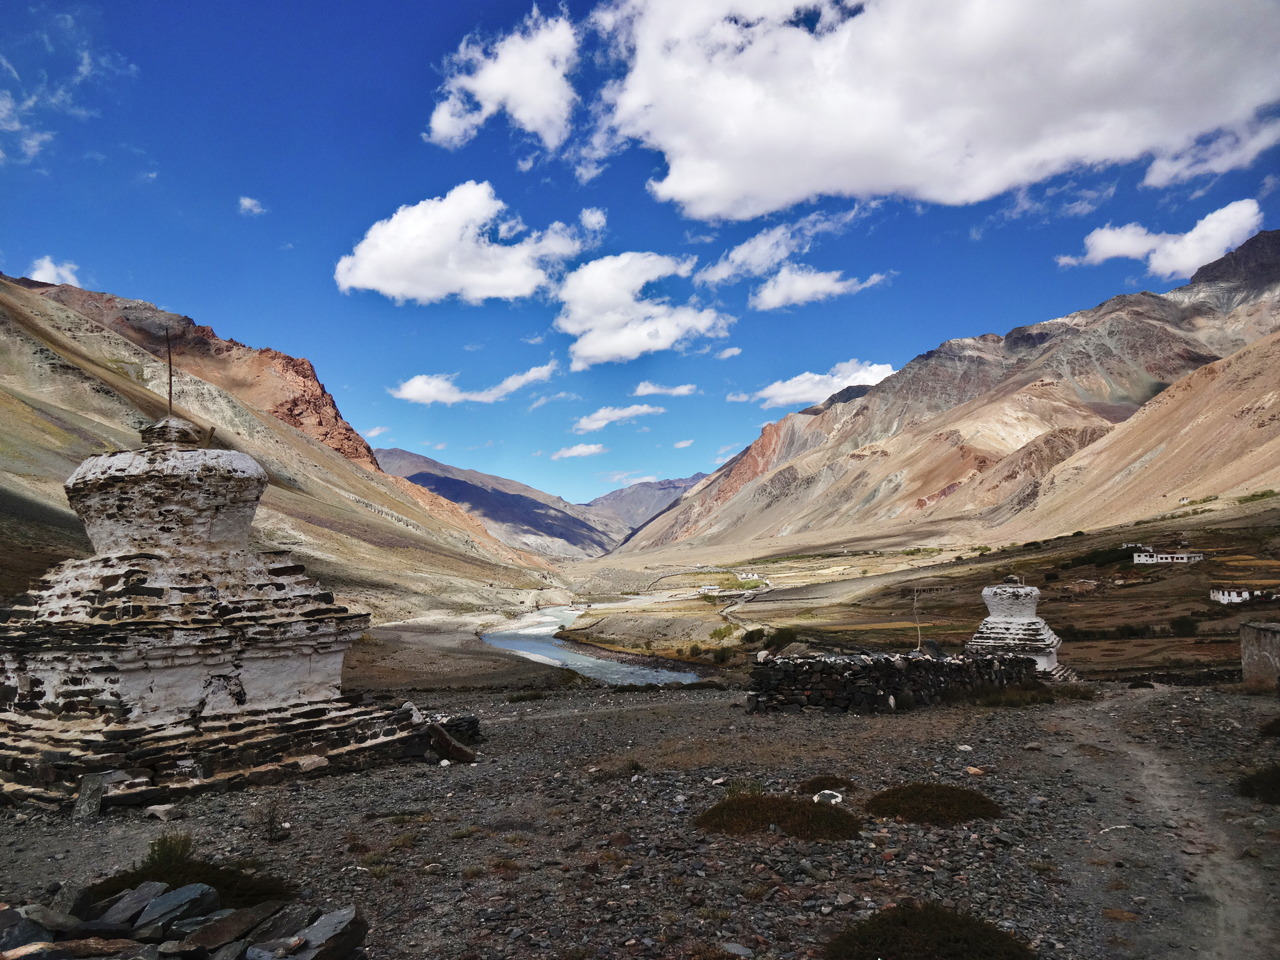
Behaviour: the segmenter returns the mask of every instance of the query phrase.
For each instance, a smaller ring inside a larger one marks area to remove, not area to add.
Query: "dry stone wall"
[[[985,687],[1001,687],[1035,678],[1037,665],[1033,657],[1001,656],[936,659],[915,654],[904,656],[816,656],[772,659],[756,667],[751,674],[751,685],[747,700],[747,712],[779,711],[796,713],[809,708],[834,712],[879,713],[938,704],[949,694],[961,694]]]

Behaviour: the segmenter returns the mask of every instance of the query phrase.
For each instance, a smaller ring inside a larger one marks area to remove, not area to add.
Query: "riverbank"
[[[565,685],[567,678],[564,669],[540,663],[488,645],[479,636],[484,632],[506,627],[514,622],[504,618],[435,614],[428,617],[376,627],[353,645],[344,662],[343,688],[346,693],[495,689],[551,689]]]

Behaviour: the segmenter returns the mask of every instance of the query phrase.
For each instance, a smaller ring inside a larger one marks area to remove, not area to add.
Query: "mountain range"
[[[405,478],[463,507],[482,522],[491,534],[508,545],[550,557],[567,558],[597,557],[611,551],[633,530],[675,501],[683,492],[705,477],[705,473],[682,479],[638,482],[584,504],[574,504],[516,481],[451,466],[405,450],[393,448],[373,451],[378,463],[388,473]]]
[[[144,302],[58,285],[0,277],[0,544],[0,595],[19,593],[52,562],[90,553],[89,545],[63,494],[62,483],[80,461],[93,454],[139,446],[138,428],[166,413],[169,375],[166,354],[172,351],[174,413],[214,430],[213,445],[243,450],[261,463],[271,479],[254,527],[262,548],[291,548],[315,575],[384,618],[404,618],[432,609],[530,603],[566,596],[545,561],[501,543],[465,510],[421,487],[381,471],[367,443],[344,420],[307,361],[221,339],[208,328]]]
[[[1126,522],[1163,511],[1182,500],[1250,492],[1280,485],[1280,394],[1274,374],[1280,346],[1280,231],[1265,231],[1196,273],[1189,284],[1162,295],[1146,292],[1117,296],[1092,309],[1007,332],[951,340],[916,358],[875,386],[845,389],[829,400],[766,426],[756,441],[630,537],[618,552],[640,554],[676,547],[721,547],[768,540],[771,550],[854,543],[868,535],[930,528],[929,536],[953,542],[1044,536]]]
[[[171,351],[174,412],[214,430],[213,444],[244,450],[264,465],[271,479],[255,529],[263,548],[288,548],[338,591],[389,620],[441,608],[476,609],[562,601],[569,596],[550,562],[608,555],[610,564],[640,566],[704,552],[699,559],[852,547],[873,536],[907,545],[1013,542],[1102,528],[1176,511],[1184,502],[1231,498],[1280,486],[1280,231],[1262,232],[1168,293],[1131,292],[1066,317],[940,344],[874,386],[847,386],[824,401],[764,427],[758,439],[711,475],[636,484],[585,504],[573,504],[515,481],[450,466],[404,450],[373,450],[346,421],[306,360],[220,338],[210,328],[142,301],[0,275],[0,573],[0,594],[18,593],[53,561],[88,554],[89,546],[60,488],[67,475],[88,455],[137,445],[137,428],[165,413]]]

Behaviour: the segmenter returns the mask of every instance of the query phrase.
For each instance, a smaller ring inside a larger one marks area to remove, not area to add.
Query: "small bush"
[[[1271,804],[1280,804],[1280,764],[1272,764],[1242,778],[1238,783],[1237,790],[1240,795]]]
[[[798,636],[793,628],[780,628],[773,631],[765,641],[765,647],[771,651],[781,649],[790,644],[796,642]]]
[[[718,641],[726,639],[733,633],[734,629],[732,625],[726,624],[715,629],[710,632],[710,638],[714,641]]]
[[[926,958],[934,960],[1034,960],[1035,954],[1030,948],[1012,935],[983,920],[949,910],[931,902],[913,906],[904,905],[884,910],[863,921],[848,927],[830,941],[823,952],[827,960],[897,960],[901,958]]]
[[[90,888],[90,899],[95,902],[132,888],[145,881],[161,881],[174,888],[194,883],[203,883],[217,890],[223,907],[236,908],[251,906],[270,899],[283,900],[293,897],[293,886],[284,881],[258,872],[255,864],[240,860],[217,864],[194,858],[194,840],[189,832],[165,832],[151,842],[147,856],[133,867],[97,883]]]
[[[714,650],[712,657],[713,661],[717,664],[723,664],[727,662],[731,655],[731,651],[725,647],[721,647]]]
[[[695,658],[700,657],[703,651],[701,645],[697,643],[692,643],[689,647],[689,656]]]
[[[837,806],[788,796],[743,794],[720,801],[695,819],[695,825],[704,831],[737,835],[767,832],[772,825],[787,835],[806,840],[831,840],[850,839],[857,836],[862,826],[862,819]]]
[[[1260,728],[1260,735],[1266,737],[1280,737],[1280,715],[1265,724]]]
[[[1182,615],[1172,619],[1169,624],[1172,635],[1176,637],[1192,637],[1197,634],[1199,624],[1195,617],[1188,615]]]
[[[761,628],[753,628],[745,633],[742,639],[743,645],[752,645],[762,643],[765,639],[765,631]]]
[[[881,791],[866,801],[866,810],[873,815],[883,817],[899,817],[909,822],[942,825],[951,825],[977,819],[991,819],[1003,816],[1003,810],[995,801],[976,791],[944,784],[924,783],[911,783]]]
[[[810,796],[824,790],[831,790],[843,793],[856,789],[855,785],[847,778],[831,775],[819,775],[803,781],[796,786],[797,793]]]
[[[1236,498],[1238,504],[1245,504],[1275,497],[1278,495],[1276,490],[1272,489],[1267,489],[1244,496]]]

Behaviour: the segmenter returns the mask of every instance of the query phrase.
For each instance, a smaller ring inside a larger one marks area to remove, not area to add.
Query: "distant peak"
[[[1245,282],[1268,283],[1280,281],[1280,229],[1260,232],[1221,258],[1199,268],[1191,278],[1189,283],[1226,282]]]

